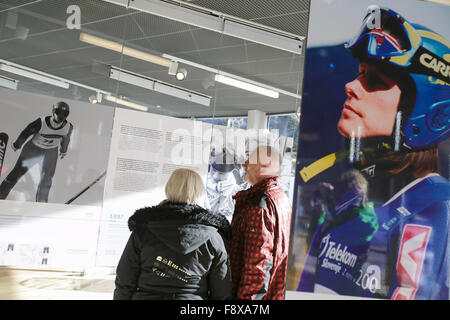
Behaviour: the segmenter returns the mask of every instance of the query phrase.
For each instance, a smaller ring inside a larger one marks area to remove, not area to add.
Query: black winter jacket
[[[230,299],[232,286],[230,268],[224,242],[230,239],[230,227],[226,218],[219,214],[215,214],[198,206],[170,202],[166,202],[154,207],[139,209],[129,218],[128,225],[132,232],[117,267],[115,283],[114,299],[178,299],[189,300],[212,299]]]

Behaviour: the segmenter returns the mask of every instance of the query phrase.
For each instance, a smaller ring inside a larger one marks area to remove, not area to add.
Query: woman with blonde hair
[[[202,179],[196,172],[186,169],[177,169],[171,175],[166,185],[165,190],[167,199],[156,206],[139,209],[129,218],[128,225],[132,232],[117,267],[114,296],[114,300],[127,299],[149,299],[200,300],[213,299],[218,300],[231,298],[231,279],[227,253],[224,241],[228,241],[230,236],[230,225],[225,217],[202,208],[205,198],[205,189]]]

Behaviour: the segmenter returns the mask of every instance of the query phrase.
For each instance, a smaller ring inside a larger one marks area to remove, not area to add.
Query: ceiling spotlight
[[[176,62],[172,61],[169,67],[168,72],[169,75],[176,75],[178,68],[178,62]]]
[[[97,100],[95,95],[91,95],[89,98],[90,103],[95,104],[99,103],[98,102],[98,100]]]
[[[119,81],[141,87],[158,92],[163,94],[172,96],[199,104],[204,105],[209,107],[211,102],[211,97],[209,96],[167,83],[125,70],[114,67],[111,66],[110,73],[110,78]]]
[[[99,104],[100,102],[101,104],[102,98],[102,93],[98,92],[97,93],[96,98]]]
[[[90,103],[95,104],[100,103],[102,100],[102,95],[99,91],[96,95],[91,95],[89,98]]]
[[[176,75],[175,74],[176,79],[180,81],[184,80],[187,74],[187,73],[186,69],[182,68],[180,68],[179,70],[178,68]]]

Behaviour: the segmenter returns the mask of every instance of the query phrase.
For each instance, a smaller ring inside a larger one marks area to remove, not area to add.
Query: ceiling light
[[[159,82],[155,82],[155,86],[154,90],[161,93],[175,97],[195,103],[209,107],[211,103],[211,97],[192,92],[172,85]]]
[[[109,95],[105,95],[105,99],[111,102],[119,104],[126,106],[130,108],[136,109],[142,111],[148,111],[148,107],[126,100]]]
[[[172,61],[159,56],[154,55],[122,45],[122,44],[84,33],[80,33],[80,41],[121,53],[128,56],[132,57],[152,63],[161,65],[167,67],[169,67]]]
[[[117,69],[111,66],[110,71],[110,78],[119,81],[138,86],[146,89],[153,90],[154,90],[154,81],[151,79],[136,75],[136,74],[122,70]]]
[[[21,65],[11,62],[6,60],[0,59],[0,70],[4,70],[10,72],[15,73],[19,75],[24,74],[28,71],[27,75],[31,74],[31,78],[46,82],[55,85],[60,86],[67,89],[72,85],[72,92],[76,100],[80,99],[82,96],[78,89],[78,87],[86,89],[97,93],[97,97],[100,103],[102,94],[110,94],[110,93],[101,89],[92,87],[84,84],[50,74]],[[13,80],[5,77],[6,79]],[[108,67],[108,73],[109,71],[109,65]],[[14,80],[18,82],[18,80]]]
[[[44,73],[36,71],[29,71],[32,69],[27,68],[27,70],[17,67],[1,63],[0,66],[0,70],[4,70],[3,71],[12,73],[25,77],[42,82],[49,84],[67,89],[70,87],[69,83],[53,78],[48,75],[43,75]]]
[[[175,75],[178,69],[178,62],[171,62],[170,66],[169,67],[168,74],[171,75]]]
[[[97,91],[96,97],[96,101],[97,99],[98,103],[101,103],[102,99],[102,93],[98,92]]]
[[[0,86],[15,90],[17,90],[18,82],[18,80],[13,79],[1,76],[0,77]]]
[[[96,95],[92,95],[89,97],[89,101],[93,104],[96,104],[101,102],[102,100],[102,95],[99,91]]]
[[[163,57],[171,60],[198,68],[209,72],[213,73],[213,77],[217,74],[228,77],[258,86],[275,91],[282,94],[293,97],[297,99],[301,99],[301,95],[271,86],[242,77],[213,68],[200,64],[187,60],[170,55],[166,54],[162,54]]]
[[[192,66],[214,73],[218,73],[219,70],[197,63],[187,60],[180,58],[167,54],[163,54],[162,57],[181,63]]]
[[[275,91],[242,81],[232,78],[218,74],[215,77],[215,81],[242,89],[260,94],[274,98],[278,98],[279,97],[279,93]]]
[[[209,9],[183,1],[163,1],[157,0],[135,1],[113,0],[105,0],[108,2],[123,6],[129,9],[134,9],[180,22],[216,32],[221,34],[235,37],[283,50],[297,54],[302,54],[303,41],[305,37],[261,24],[256,22],[239,18],[217,11]],[[444,0],[434,0],[437,1],[446,1]]]
[[[91,95],[89,98],[90,103],[95,104],[99,103],[98,102],[98,100],[97,100],[95,95]]]
[[[176,79],[180,81],[184,80],[187,74],[187,73],[186,69],[182,68],[180,69],[178,69],[175,78],[176,76]]]
[[[192,91],[154,79],[137,74],[121,69],[115,67],[111,67],[110,72],[110,78],[123,82],[134,85],[138,86],[161,93],[182,99],[202,105],[208,106],[209,108],[211,101],[211,97]]]

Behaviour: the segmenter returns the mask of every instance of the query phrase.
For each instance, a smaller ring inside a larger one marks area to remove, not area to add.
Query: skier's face
[[[339,132],[344,136],[348,138],[352,136],[359,138],[382,136],[389,136],[392,134],[401,93],[401,91],[396,81],[391,78],[387,75],[378,71],[375,65],[368,62],[361,62],[359,66],[359,74],[357,78],[345,85],[345,91],[347,95],[347,99],[344,104],[341,116],[337,126]]]
[[[53,111],[53,120],[57,123],[62,123],[66,118],[65,114],[63,112],[59,112],[56,110],[57,111]]]
[[[59,115],[55,112],[53,112],[53,120],[57,123],[61,123],[63,121],[61,116]]]

